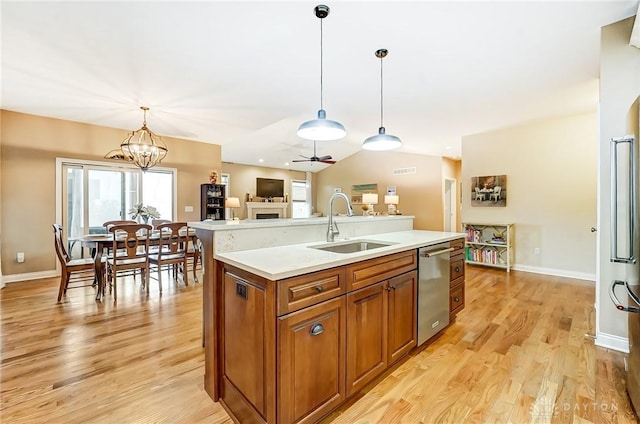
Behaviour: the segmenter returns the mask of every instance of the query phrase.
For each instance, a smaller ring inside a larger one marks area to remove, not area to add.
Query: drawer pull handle
[[[319,285],[315,287],[315,290],[319,293],[323,292],[324,289],[322,288],[324,287]]]
[[[460,302],[460,298],[458,297],[454,297],[454,301],[456,302]]]
[[[455,272],[460,272],[461,270],[461,269],[458,265],[455,269]]]
[[[310,333],[312,336],[316,336],[322,334],[324,331],[324,326],[323,328],[322,324],[316,324],[311,327]]]

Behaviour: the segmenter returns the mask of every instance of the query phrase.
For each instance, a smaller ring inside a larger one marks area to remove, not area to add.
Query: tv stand
[[[287,212],[289,204],[288,202],[246,202],[247,210],[247,215],[248,219],[257,219],[257,214],[269,214],[278,213],[278,218],[287,218]]]

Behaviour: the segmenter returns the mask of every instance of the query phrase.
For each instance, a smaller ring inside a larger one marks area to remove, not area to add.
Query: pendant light
[[[159,164],[166,155],[168,150],[161,138],[149,130],[146,123],[146,114],[149,108],[144,106],[139,107],[144,113],[144,117],[143,124],[141,128],[131,133],[121,144],[121,149],[124,155],[133,158],[130,160],[144,171]]]
[[[383,72],[382,59],[388,55],[388,49],[380,49],[375,52],[375,56],[380,59],[380,127],[377,134],[366,139],[363,143],[362,148],[366,150],[378,151],[391,150],[401,147],[402,143],[400,139],[397,136],[386,134],[384,125],[383,124]]]
[[[328,16],[330,10],[328,6],[324,5],[317,5],[314,10],[315,14],[320,20],[320,109],[317,114],[317,119],[310,120],[305,122],[300,125],[297,131],[297,135],[304,139],[318,141],[324,141],[337,140],[345,137],[346,131],[343,125],[339,122],[326,119],[326,112],[323,108],[323,27],[322,20]]]

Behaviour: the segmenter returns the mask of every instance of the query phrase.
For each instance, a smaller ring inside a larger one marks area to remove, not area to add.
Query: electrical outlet
[[[187,212],[193,212],[194,209],[193,206],[185,206],[184,211]]]
[[[536,247],[535,249],[534,247],[534,255],[540,255],[540,248]]]
[[[16,258],[18,263],[24,263],[25,259],[25,257],[24,252],[18,252],[17,254],[17,258]]]

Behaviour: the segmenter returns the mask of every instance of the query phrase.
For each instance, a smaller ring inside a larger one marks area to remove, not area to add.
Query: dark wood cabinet
[[[345,400],[345,377],[346,311],[344,295],[330,300],[298,311],[280,318],[278,322],[278,362],[280,370],[278,374],[278,423],[315,423]]]
[[[347,332],[349,336],[347,348],[347,396],[354,394],[387,368],[387,294],[388,282],[384,281],[358,290],[347,295],[347,303],[348,325]]]
[[[449,303],[450,321],[452,321],[459,312],[464,309],[465,303],[465,256],[464,251],[465,243],[464,239],[458,239],[451,242],[451,246],[454,250],[450,254],[450,299]]]
[[[412,271],[393,278],[389,280],[388,303],[388,352],[387,359],[388,365],[392,364],[409,352],[411,349],[417,345],[417,307],[416,303],[417,295],[417,271]]]
[[[216,267],[216,280],[223,282],[218,289],[220,318],[216,324],[218,335],[217,368],[220,376],[213,384],[220,391],[220,402],[238,423],[316,423],[416,346],[416,314],[417,255],[415,250],[398,253],[276,281],[272,281],[224,263]]]
[[[212,220],[225,220],[225,202],[226,194],[225,192],[226,186],[218,184],[201,184],[201,220],[209,219]]]

